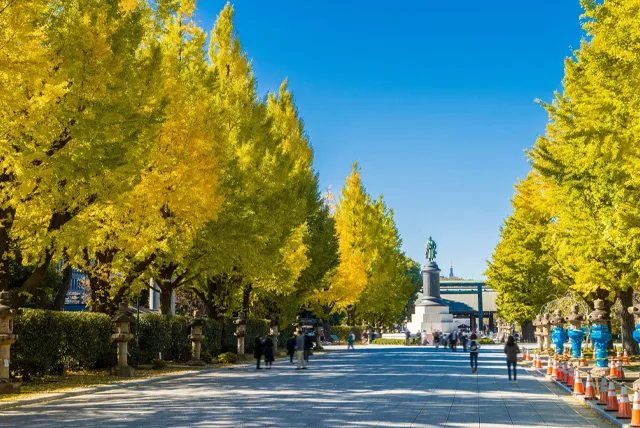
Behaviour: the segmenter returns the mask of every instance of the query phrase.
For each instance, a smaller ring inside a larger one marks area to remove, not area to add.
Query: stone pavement
[[[478,374],[470,374],[467,354],[424,347],[398,347],[364,346],[350,352],[332,352],[325,355],[313,356],[308,371],[298,371],[287,361],[279,360],[272,370],[256,370],[248,365],[186,378],[80,396],[2,411],[0,415],[0,426],[49,427],[93,426],[98,427],[184,427],[188,426],[217,427],[459,427],[611,427],[609,423],[567,397],[556,397],[564,393],[550,384],[540,382],[521,368],[517,383],[507,381],[504,356],[497,347],[485,347],[481,350]]]

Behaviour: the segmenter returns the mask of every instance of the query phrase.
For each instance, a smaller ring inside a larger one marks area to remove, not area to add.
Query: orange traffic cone
[[[607,405],[605,409],[607,411],[618,411],[618,401],[616,396],[615,385],[612,379],[609,383],[608,394]]]
[[[607,383],[606,378],[602,377],[600,380],[600,387],[599,392],[600,390],[600,395],[598,404],[602,405],[606,405],[608,401],[608,396]]]
[[[554,360],[553,363],[552,372],[551,374],[552,378],[556,378],[557,380],[558,374],[558,364],[557,360]]]
[[[579,395],[583,395],[585,391],[584,392],[584,387],[581,379],[579,370],[576,370],[574,374],[574,386],[573,393]]]
[[[556,379],[558,382],[562,382],[563,380],[563,364],[560,360],[556,365],[557,365],[557,372]]]
[[[562,358],[563,361],[568,361],[568,355],[567,353],[563,353]]]
[[[541,369],[543,368],[541,357],[539,353],[537,355],[537,364],[536,368]]]
[[[557,361],[558,361],[559,357],[558,353],[556,351],[554,354],[554,360]]]
[[[640,427],[640,392],[636,390],[634,393],[632,412],[631,423],[629,424],[633,427]]]
[[[569,367],[567,362],[566,361],[563,365],[562,380],[563,383],[568,383],[569,371]]]
[[[583,397],[587,400],[592,400],[596,398],[596,394],[594,384],[590,373],[588,373],[587,376],[585,390],[585,397]]]
[[[624,350],[623,357],[623,364],[626,365],[630,364],[630,360],[628,355],[627,350]]]
[[[550,376],[554,375],[553,374],[552,359],[551,357],[548,357],[547,368],[546,374]]]
[[[617,363],[615,359],[614,358],[611,362],[611,364],[609,376],[615,378],[617,377]]]
[[[619,407],[618,411],[617,418],[624,419],[630,419],[632,411],[627,389],[625,385],[622,385],[619,401]]]
[[[573,365],[569,365],[568,372],[567,386],[571,388],[573,388],[574,384],[575,369],[574,369]]]
[[[624,379],[624,373],[621,360],[618,360],[617,365],[617,379],[622,380]]]

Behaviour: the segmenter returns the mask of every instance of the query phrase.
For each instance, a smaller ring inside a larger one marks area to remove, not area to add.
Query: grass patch
[[[193,367],[176,365],[167,367],[162,369],[136,369],[134,378],[120,378],[111,374],[109,370],[93,370],[71,371],[65,375],[56,376],[52,375],[39,379],[22,383],[21,394],[0,395],[0,403],[19,399],[34,398],[41,395],[51,393],[65,392],[81,388],[103,386],[118,383],[125,383],[131,380],[145,379],[162,376],[182,373],[188,371],[194,371]]]

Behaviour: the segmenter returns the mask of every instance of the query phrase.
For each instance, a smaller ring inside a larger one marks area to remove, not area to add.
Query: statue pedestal
[[[453,319],[453,315],[449,313],[449,307],[444,304],[440,296],[440,270],[435,262],[429,260],[425,265],[422,271],[423,277],[423,297],[420,303],[416,304],[415,309],[410,321],[407,325],[407,329],[413,334],[424,331],[429,334],[436,330],[445,333],[449,333],[455,328]]]

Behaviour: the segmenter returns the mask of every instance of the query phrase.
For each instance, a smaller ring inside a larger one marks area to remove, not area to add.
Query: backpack
[[[470,346],[470,352],[477,352],[479,348],[478,343],[474,340],[472,340]]]

